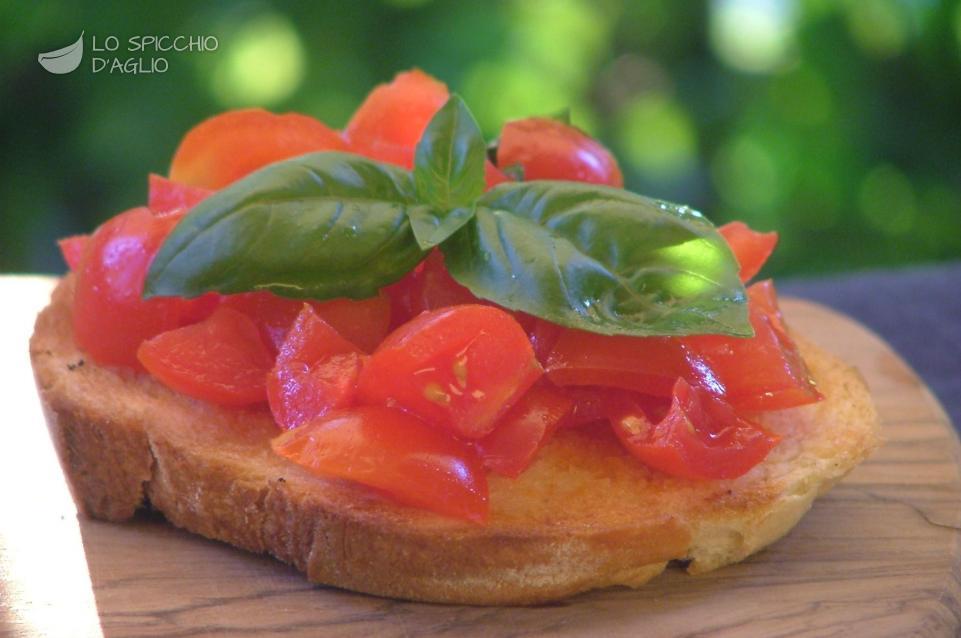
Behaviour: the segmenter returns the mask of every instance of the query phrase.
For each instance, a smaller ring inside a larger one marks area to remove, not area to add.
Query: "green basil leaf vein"
[[[474,218],[441,246],[452,276],[479,297],[564,325],[599,333],[647,336],[713,333],[742,336],[754,334],[748,321],[745,290],[738,278],[738,265],[725,241],[702,215],[686,207],[655,201],[623,190],[570,182],[535,181],[518,184],[501,184],[480,198]]]
[[[473,214],[473,202],[484,192],[486,148],[479,126],[463,100],[454,94],[431,120],[416,147],[413,177],[418,199],[434,207],[418,209],[416,216],[412,217],[414,235],[423,250],[439,244],[465,224]]]
[[[380,288],[401,278],[426,255],[416,243],[408,216],[423,215],[432,206],[418,202],[410,172],[347,153],[319,152],[272,164],[242,179],[201,202],[172,231],[153,261],[144,286],[144,296],[195,296],[213,290],[224,294],[264,289],[288,297],[324,299],[338,297],[364,298],[376,295]]]

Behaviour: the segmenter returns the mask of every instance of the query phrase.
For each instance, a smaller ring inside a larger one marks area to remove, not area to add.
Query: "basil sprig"
[[[452,276],[479,297],[566,326],[599,333],[644,336],[704,334],[751,335],[744,290],[733,253],[711,223],[696,211],[614,188],[573,182],[537,181],[502,184],[484,194],[485,144],[475,120],[461,99],[454,95],[430,122],[417,147],[413,172],[349,154],[332,152],[313,153],[269,165],[202,201],[177,225],[152,262],[143,296],[196,296],[212,290],[228,294],[261,289],[296,298],[370,297],[411,270],[433,246],[440,246]]]

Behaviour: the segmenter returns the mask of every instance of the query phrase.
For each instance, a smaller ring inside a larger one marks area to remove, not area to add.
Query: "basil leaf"
[[[441,243],[458,230],[473,217],[475,210],[474,206],[453,208],[440,215],[439,210],[431,207],[420,207],[409,211],[410,222],[413,232],[418,244],[423,250],[427,250]]]
[[[754,334],[747,317],[746,295],[738,276],[738,264],[724,240],[702,215],[686,207],[659,202],[623,190],[573,182],[535,181],[518,184],[501,184],[480,198],[474,219],[441,246],[452,276],[479,297],[564,325],[599,333],[644,336],[716,333],[743,336]]]
[[[408,216],[428,207],[417,202],[409,172],[347,153],[319,152],[272,164],[242,179],[202,201],[173,230],[154,259],[145,282],[144,297],[176,295],[190,297],[210,291],[230,293],[264,289],[288,297],[323,299],[337,297],[365,298],[377,294],[379,288],[400,278],[424,257],[413,236]]]
[[[417,209],[417,217],[411,217],[414,234],[421,248],[425,250],[440,243],[469,220],[473,213],[472,202],[485,191],[484,165],[486,157],[485,145],[480,129],[465,103],[459,96],[453,95],[431,120],[417,145],[413,173],[416,193],[419,200],[433,207]]]

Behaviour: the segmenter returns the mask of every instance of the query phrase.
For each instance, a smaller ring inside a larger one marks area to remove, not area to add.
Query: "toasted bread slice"
[[[742,559],[787,533],[820,496],[879,445],[877,418],[868,392],[856,371],[802,339],[799,345],[826,399],[818,404],[765,415],[764,423],[784,438],[767,459],[743,477],[725,481],[687,481],[653,473],[627,455],[606,429],[561,431],[541,452],[533,465],[517,479],[490,477],[491,519],[485,527],[398,505],[371,490],[347,481],[319,478],[271,452],[268,441],[279,432],[266,412],[221,409],[172,392],[146,375],[94,365],[73,343],[71,324],[72,276],[55,289],[51,304],[39,315],[29,349],[54,442],[78,505],[89,517],[125,521],[148,502],[176,526],[256,552],[265,552],[297,567],[312,581],[374,594],[415,600],[475,604],[525,604],[560,598],[590,589],[618,585],[637,587],[660,573],[671,559],[690,560],[689,572],[704,572]]]

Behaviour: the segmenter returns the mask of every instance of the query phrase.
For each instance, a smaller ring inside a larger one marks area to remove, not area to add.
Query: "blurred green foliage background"
[[[175,0],[147,4],[58,0],[0,3],[0,271],[62,271],[55,238],[89,230],[109,216],[145,201],[147,172],[165,173],[180,136],[199,120],[224,109],[253,105],[305,112],[340,128],[371,86],[415,65],[443,79],[466,99],[490,137],[505,119],[571,108],[574,122],[609,145],[621,159],[629,189],[698,207],[717,223],[740,217],[757,228],[779,230],[783,241],[767,272],[801,274],[960,258],[961,250],[961,2],[931,0],[721,0],[683,3],[666,0],[365,1],[209,3]],[[166,57],[167,72],[135,75],[91,71],[92,37],[101,42],[112,34],[121,41],[120,57]],[[130,35],[216,35],[220,46],[213,52],[143,54],[123,50]],[[83,30],[86,48],[83,66],[69,75],[50,75],[37,64],[37,54],[74,42]]]

